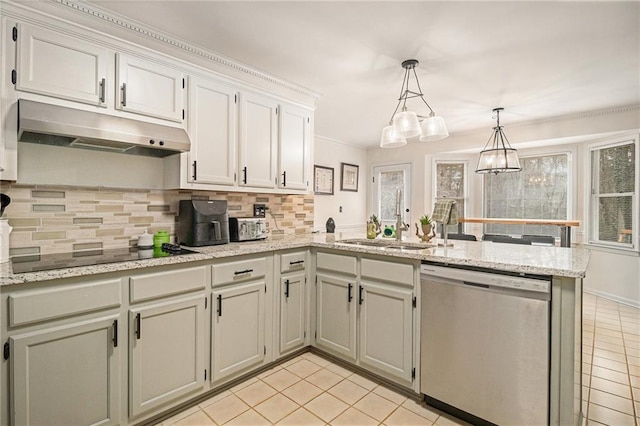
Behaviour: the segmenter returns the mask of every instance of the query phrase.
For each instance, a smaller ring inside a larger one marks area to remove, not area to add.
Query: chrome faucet
[[[396,218],[396,240],[401,242],[402,238],[402,233],[409,230],[409,225],[405,224],[402,219],[402,211],[401,206],[402,194],[402,190],[398,188],[396,198],[396,210],[395,214]]]

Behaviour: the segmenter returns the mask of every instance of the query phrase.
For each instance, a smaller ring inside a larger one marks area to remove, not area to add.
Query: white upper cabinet
[[[275,188],[276,170],[277,135],[277,104],[275,100],[257,95],[242,93],[240,110],[241,112],[239,154],[239,169],[238,184],[244,186],[267,188]]]
[[[203,79],[191,77],[189,81],[189,123],[188,127],[191,140],[191,149],[188,163],[191,170],[187,177],[188,182],[227,185],[235,185],[234,176],[236,169],[237,121],[237,101],[238,93],[235,89]]]
[[[310,123],[311,111],[284,104],[282,104],[279,113],[279,127],[278,168],[279,172],[278,183],[278,187],[284,189],[291,189],[304,190],[308,189],[310,162],[311,140]]]
[[[107,81],[107,75],[110,59],[108,50],[92,43],[41,28],[18,24],[14,34],[17,38],[16,89],[22,91],[60,98],[94,105],[107,106],[107,93],[109,89]]]
[[[117,53],[117,83],[116,108],[121,110],[182,123],[184,113],[183,106],[184,75],[181,71],[149,61]]]

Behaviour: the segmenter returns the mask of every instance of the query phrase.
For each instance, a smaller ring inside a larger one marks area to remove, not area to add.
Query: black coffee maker
[[[213,200],[180,200],[179,205],[178,228],[178,236],[179,244],[190,246],[203,246],[225,244],[229,242],[229,226],[227,206],[227,201]]]

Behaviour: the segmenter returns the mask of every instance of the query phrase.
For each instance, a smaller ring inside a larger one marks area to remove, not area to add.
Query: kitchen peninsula
[[[375,245],[355,234],[309,234],[270,237],[265,241],[196,248],[197,254],[14,274],[9,263],[2,265],[0,284],[2,315],[1,331],[6,340],[1,382],[2,398],[2,423],[17,423],[42,414],[37,407],[45,407],[47,414],[64,421],[64,408],[76,407],[77,402],[55,397],[55,407],[39,396],[61,386],[52,374],[37,375],[54,370],[63,377],[68,368],[75,368],[69,391],[78,398],[83,393],[102,402],[87,418],[99,417],[109,423],[134,424],[153,419],[174,408],[233,383],[310,346],[349,363],[420,396],[420,323],[420,269],[422,262],[473,269],[550,277],[551,294],[549,424],[579,424],[581,381],[581,322],[582,280],[587,270],[589,251],[559,247],[517,246],[487,242],[454,241],[454,247],[439,247],[410,239],[401,242],[377,239]],[[393,330],[388,334],[381,330],[372,349],[364,343],[377,318],[383,318]],[[385,312],[376,311],[373,306],[363,309],[374,298],[384,301]],[[100,364],[84,367],[84,355],[93,354]],[[158,353],[167,353],[173,361],[166,366]],[[175,343],[167,349],[163,335],[169,335]],[[157,373],[173,365],[171,377]],[[378,353],[389,346],[394,352]],[[39,349],[47,362],[35,355]],[[77,355],[79,361],[67,361]]]

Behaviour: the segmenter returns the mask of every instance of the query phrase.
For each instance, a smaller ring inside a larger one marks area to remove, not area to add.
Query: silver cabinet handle
[[[122,106],[125,107],[126,105],[126,83],[122,83],[121,90],[122,94],[121,101]]]

